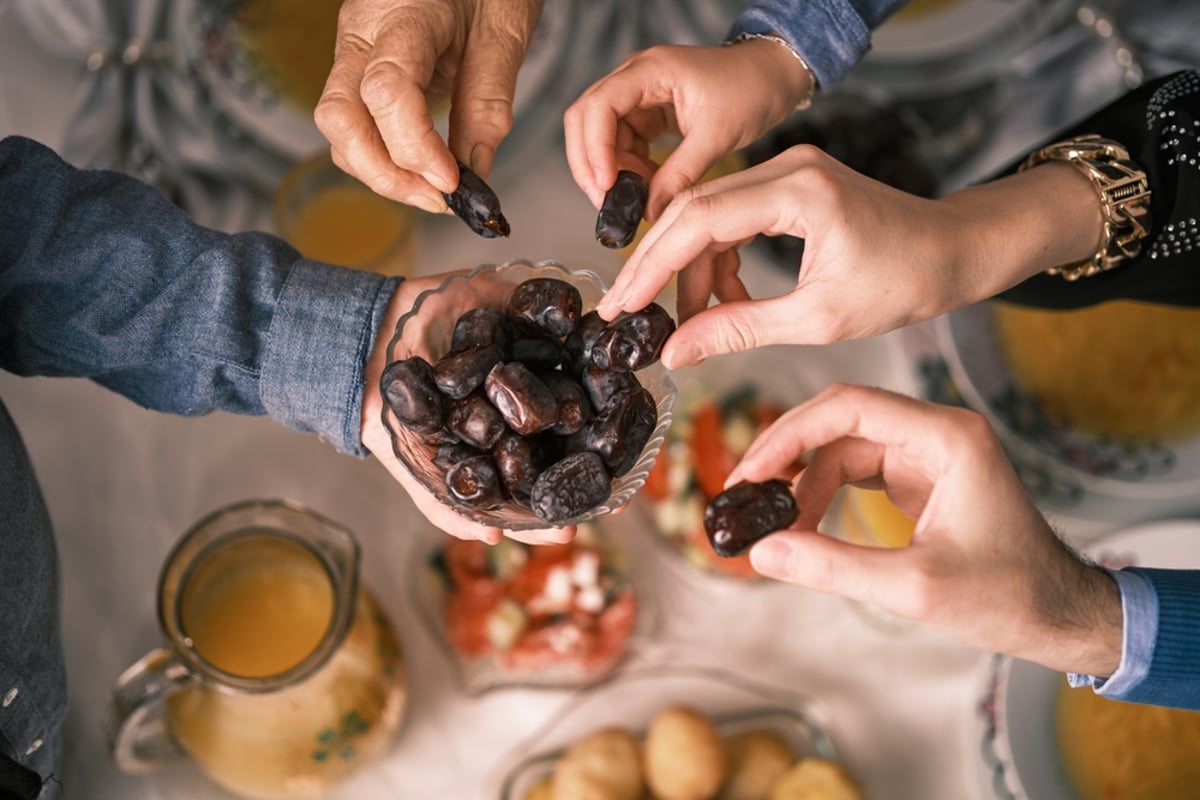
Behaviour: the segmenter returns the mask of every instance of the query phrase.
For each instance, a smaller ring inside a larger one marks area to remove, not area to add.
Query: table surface
[[[109,691],[123,668],[160,642],[153,608],[157,572],[171,544],[195,519],[226,503],[253,497],[287,497],[319,511],[356,531],[364,551],[363,576],[394,620],[404,643],[411,675],[406,724],[387,754],[330,796],[336,798],[495,797],[499,769],[512,749],[572,697],[570,692],[512,688],[472,698],[457,685],[443,653],[420,622],[408,589],[411,560],[437,536],[379,464],[339,454],[313,437],[286,430],[269,419],[216,414],[191,420],[146,411],[87,380],[23,379],[0,373],[0,393],[24,434],[53,519],[62,563],[64,637],[72,697],[61,776],[70,798],[227,798],[186,761],[149,776],[123,776],[109,762],[102,728]],[[634,661],[715,666],[818,699],[848,766],[874,797],[957,800],[978,795],[972,725],[985,655],[922,629],[891,630],[848,601],[781,585],[747,585],[693,573],[659,542],[643,516],[627,513],[607,524],[634,553],[659,621],[654,640]],[[454,219],[425,219],[418,262],[430,272],[517,257],[552,258],[613,277],[619,259],[595,245],[589,223],[594,211],[571,182],[560,150],[503,190],[515,235],[499,243],[469,236]],[[81,72],[75,65],[43,57],[0,3],[0,134],[23,133],[58,147],[66,120],[66,104],[45,102],[52,92],[67,96]],[[895,335],[819,348],[783,348],[809,387],[845,380],[907,389],[903,349]],[[784,292],[792,278],[750,250],[743,271],[755,294]],[[1063,519],[1065,529],[1090,537],[1108,524]]]

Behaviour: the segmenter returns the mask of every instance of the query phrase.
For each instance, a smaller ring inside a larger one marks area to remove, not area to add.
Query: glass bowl
[[[505,800],[523,800],[553,773],[554,767],[570,745],[586,735],[605,728],[624,728],[640,738],[656,714],[670,706],[686,706],[712,719],[723,739],[748,729],[768,729],[785,739],[797,758],[814,757],[838,762],[836,747],[824,728],[821,710],[808,698],[786,691],[758,684],[723,670],[697,666],[675,665],[650,667],[623,673],[612,681],[580,693],[499,764],[493,784],[497,788],[488,795]]]
[[[441,537],[412,558],[414,603],[423,624],[444,651],[463,690],[476,696],[497,688],[570,689],[583,687],[608,678],[653,636],[653,615],[629,568],[629,558],[623,547],[598,522],[582,523],[571,544],[530,546],[507,538],[495,545]]]
[[[485,263],[466,274],[452,276],[435,289],[420,293],[410,311],[399,319],[387,351],[388,363],[418,355],[433,364],[449,351],[453,327],[461,314],[476,307],[501,308],[511,288],[532,278],[554,278],[568,282],[580,291],[584,313],[594,308],[607,288],[597,274],[586,270],[573,270],[555,261],[514,260],[498,265]],[[383,404],[382,421],[390,436],[396,457],[427,490],[461,515],[479,523],[512,531],[553,527],[528,509],[509,503],[490,509],[471,508],[455,502],[446,489],[443,472],[433,464],[434,449],[400,423],[387,403]],[[612,492],[606,501],[571,519],[558,523],[561,528],[594,519],[625,505],[646,481],[671,422],[676,389],[660,361],[637,372],[638,381],[651,393],[657,408],[658,421],[638,460],[628,472],[612,480]]]

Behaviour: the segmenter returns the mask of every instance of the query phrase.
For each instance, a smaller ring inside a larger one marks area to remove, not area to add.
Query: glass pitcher
[[[358,579],[359,548],[351,532],[311,511],[286,501],[248,501],[219,509],[198,522],[178,542],[163,565],[158,588],[158,613],[166,645],[152,651],[122,673],[113,691],[110,741],[113,760],[123,772],[144,772],[181,753],[192,757],[215,782],[240,795],[257,798],[302,798],[322,794],[382,751],[402,721],[405,702],[405,672],[398,639],[390,622]]]

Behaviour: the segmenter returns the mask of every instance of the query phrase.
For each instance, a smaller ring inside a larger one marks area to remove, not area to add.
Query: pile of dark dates
[[[676,324],[662,307],[654,303],[639,311],[623,313],[608,324],[594,311],[583,313],[580,293],[573,285],[555,278],[532,278],[512,287],[501,308],[475,308],[461,315],[454,325],[449,351],[432,363],[417,355],[389,363],[381,376],[381,392],[398,421],[428,445],[434,466],[444,473],[447,492],[454,502],[470,508],[493,509],[509,503],[525,508],[550,525],[560,525],[603,503],[611,494],[613,480],[633,468],[658,423],[656,402],[634,373],[655,362]]]

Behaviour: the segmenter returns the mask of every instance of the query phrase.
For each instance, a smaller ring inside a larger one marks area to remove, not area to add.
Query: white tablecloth
[[[388,755],[331,796],[348,800],[494,797],[497,764],[571,695],[560,691],[506,690],[471,699],[456,686],[442,653],[418,620],[407,586],[413,554],[435,535],[378,463],[341,456],[312,437],[285,430],[268,419],[223,415],[188,420],[149,412],[85,380],[18,379],[0,373],[0,393],[26,438],[55,525],[62,563],[64,636],[72,699],[61,775],[68,797],[129,800],[226,798],[188,762],[147,777],[123,776],[110,764],[102,733],[108,691],[123,668],[159,642],[154,609],[156,574],[171,544],[194,520],[222,504],[251,497],[289,497],[356,530],[364,550],[364,576],[400,629],[410,668],[410,705],[406,725]],[[958,800],[975,795],[975,747],[969,736],[982,655],[926,631],[888,632],[849,602],[784,586],[748,586],[704,577],[681,567],[636,514],[619,518],[620,533],[654,588],[649,594],[659,625],[647,659],[716,665],[818,698],[828,715],[835,742],[872,797]],[[515,235],[508,241],[486,241],[470,235],[454,219],[429,219],[422,232],[421,269],[431,272],[514,257],[553,258],[612,277],[619,263],[592,240],[593,211],[569,179],[561,151],[551,149],[520,178],[500,188]],[[82,66],[44,56],[0,4],[0,134],[23,133],[60,147],[69,97]],[[905,382],[887,338],[820,348],[793,348],[788,354],[811,386],[844,380],[895,386]],[[790,277],[750,253],[745,272],[755,292],[780,292]]]

